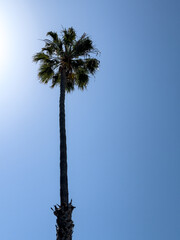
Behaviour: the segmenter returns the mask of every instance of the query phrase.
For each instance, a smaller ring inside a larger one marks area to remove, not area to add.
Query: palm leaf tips
[[[77,71],[76,79],[76,83],[78,87],[82,90],[84,90],[87,86],[89,79],[89,77],[87,73],[84,69],[79,69],[78,73]]]
[[[96,71],[97,70],[98,70],[100,62],[98,62],[100,61],[94,58],[89,58],[87,59],[86,60],[86,67],[90,74],[94,74]]]
[[[50,32],[47,33],[46,36],[50,36],[53,40],[54,42],[58,42],[58,34],[55,32],[50,31]]]
[[[49,56],[47,55],[43,52],[40,52],[36,54],[33,56],[33,61],[36,62],[41,61],[45,61],[49,60]]]
[[[76,36],[76,32],[75,31],[72,27],[68,29],[64,29],[62,32],[63,36],[62,35],[63,41],[63,43],[66,45],[64,46],[72,45],[74,40],[75,40]]]

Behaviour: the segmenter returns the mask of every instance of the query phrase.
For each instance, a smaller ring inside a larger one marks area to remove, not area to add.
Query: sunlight
[[[0,17],[0,68],[5,68],[3,67],[7,66],[8,62],[8,58],[10,57],[10,51],[11,47],[10,42],[10,34],[8,33],[9,29],[8,31],[8,25],[5,20],[5,19],[2,18],[2,14]]]
[[[35,81],[29,73],[31,72],[32,60],[32,56],[34,52],[34,46],[33,39],[36,44],[38,38],[34,34],[35,24],[31,12],[26,4],[21,3],[21,8],[19,8],[19,4],[14,3],[10,1],[3,2],[5,1],[0,1],[0,127],[3,122],[7,124],[12,118],[15,119],[23,107],[23,105],[27,98],[28,94],[31,94],[30,90],[31,88],[31,82]]]

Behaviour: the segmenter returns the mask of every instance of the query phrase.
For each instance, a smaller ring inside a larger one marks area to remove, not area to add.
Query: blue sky
[[[180,2],[175,0],[151,0],[88,1],[84,0],[68,1],[16,0],[1,0],[0,5],[0,163],[0,187],[1,191],[0,204],[0,240],[20,240],[55,239],[55,218],[50,208],[59,201],[59,145],[58,108],[59,88],[53,89],[39,83],[37,79],[38,66],[32,63],[32,55],[39,51],[43,45],[41,41],[49,30],[60,32],[62,27],[74,27],[79,35],[85,32],[89,34],[101,52],[100,60],[101,64],[100,70],[90,82],[88,88],[84,92],[77,90],[66,97],[66,118],[68,153],[69,192],[75,206],[73,217],[75,225],[73,240],[102,240],[127,240],[180,240],[180,191],[179,161],[180,157],[180,68],[179,63],[180,49],[179,45],[180,39],[179,22]]]

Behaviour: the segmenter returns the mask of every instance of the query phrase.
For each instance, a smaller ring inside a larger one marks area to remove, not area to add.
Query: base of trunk
[[[64,204],[63,203],[60,207],[59,205],[54,206],[54,209],[52,209],[55,216],[57,217],[56,222],[56,240],[72,240],[73,229],[74,225],[72,219],[72,212],[75,207],[73,206],[72,205],[72,200],[68,205]]]

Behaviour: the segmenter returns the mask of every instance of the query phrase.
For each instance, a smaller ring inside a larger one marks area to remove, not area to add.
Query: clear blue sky
[[[55,218],[50,208],[59,201],[59,145],[58,108],[59,88],[53,89],[39,83],[37,79],[38,66],[32,63],[32,55],[41,49],[44,43],[38,40],[45,38],[45,34],[51,30],[60,32],[61,26],[68,27],[73,26],[79,35],[87,31],[101,52],[101,67],[95,78],[91,79],[88,89],[83,92],[77,90],[66,98],[66,124],[67,128],[69,188],[70,195],[76,208],[73,214],[75,225],[73,240],[180,240],[180,234],[180,113],[180,14],[180,2],[175,0],[131,0],[107,1],[83,0],[69,1],[1,0],[0,5],[0,191],[0,240],[44,240],[55,239]]]

